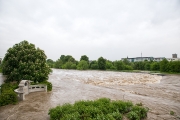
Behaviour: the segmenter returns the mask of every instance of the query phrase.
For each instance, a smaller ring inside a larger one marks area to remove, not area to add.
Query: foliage
[[[81,56],[80,61],[84,60],[85,61],[89,63],[89,59],[86,55],[82,55],[84,56]]]
[[[168,63],[167,59],[163,59],[160,63],[160,71],[163,72],[167,72],[168,70],[167,69]]]
[[[0,106],[2,106],[10,104],[16,104],[18,102],[17,95],[14,91],[14,88],[15,90],[18,86],[18,84],[16,83],[5,83],[1,85],[0,94]]]
[[[144,68],[145,66],[145,70],[151,70],[151,62],[146,61],[145,64]]]
[[[127,59],[123,59],[123,63],[126,65],[131,65],[131,64]]]
[[[64,56],[66,55],[61,55],[60,58],[61,59],[59,59],[54,63],[54,67],[56,68],[63,69],[77,69],[77,61],[70,55]]]
[[[47,85],[47,89],[48,91],[52,91],[52,83],[47,81],[43,81],[43,82],[37,84],[43,84]]]
[[[70,62],[66,62],[62,67],[64,69],[76,69],[76,64],[73,64],[75,63],[68,61]]]
[[[59,106],[50,109],[48,114],[50,115],[50,119],[53,120],[60,120],[58,119],[67,120],[91,120],[89,119],[94,120],[122,120],[123,118],[123,113],[124,115],[127,113],[130,119],[131,120],[132,120],[133,114],[135,114],[139,119],[144,118],[147,116],[147,111],[145,108],[137,106],[133,106],[132,102],[120,101],[121,100],[113,101],[109,100],[111,99],[105,98],[100,98],[100,99],[92,101],[88,100],[89,101],[78,101],[73,104],[66,104]]]
[[[108,60],[106,60],[106,69],[111,69],[109,70],[113,69],[113,62],[112,62]]]
[[[117,71],[118,70],[124,70],[124,64],[120,59],[119,61],[115,61],[114,64],[114,65]]]
[[[127,116],[130,120],[140,120],[140,116],[138,116],[138,114],[136,112],[132,111],[128,113]]]
[[[143,61],[139,62],[134,62],[134,69],[137,70],[145,70],[145,65],[146,61],[142,62]]]
[[[160,66],[159,62],[154,62],[150,65],[150,69],[153,71],[159,71],[160,70]]]
[[[4,75],[7,75],[7,81],[18,81],[18,82],[23,79],[36,81],[40,82],[44,81],[48,79],[48,76],[51,70],[50,69],[46,63],[46,56],[43,50],[42,50],[38,48],[36,49],[35,45],[30,43],[27,41],[23,41],[18,44],[16,44],[11,48],[8,49],[3,61],[2,71]]]
[[[91,61],[90,64],[89,68],[92,69],[97,70],[95,69],[99,69],[98,64],[99,63],[95,60],[93,61]]]
[[[180,73],[180,61],[171,61],[170,63],[169,61],[167,68],[168,68],[168,72],[171,72]]]
[[[124,65],[124,70],[133,70],[132,66],[128,65]]]
[[[98,66],[100,70],[105,70],[106,68],[106,59],[105,59],[102,57],[101,56],[98,60]]]
[[[87,61],[83,60],[82,60],[78,63],[77,68],[79,70],[87,70],[89,67],[89,65]]]
[[[46,61],[48,65],[50,68],[54,68],[54,61],[51,59],[47,59]]]
[[[106,59],[102,57],[98,58],[98,60],[89,61],[89,58],[85,55],[81,56],[79,63],[80,62],[83,60],[88,62],[89,68],[86,69],[99,70],[112,70],[125,71],[140,70],[157,71],[172,73],[180,73],[180,61],[174,61],[168,62],[165,58],[164,60],[160,62],[152,61],[146,61],[148,60],[137,62],[131,62],[126,59],[114,61],[106,60]],[[59,59],[54,63],[54,67],[56,68],[65,69],[78,69],[83,70],[82,65],[83,67],[82,63],[79,64],[73,57],[69,55],[65,56],[66,55],[61,55],[60,59]],[[78,67],[78,64],[81,65],[81,67]]]

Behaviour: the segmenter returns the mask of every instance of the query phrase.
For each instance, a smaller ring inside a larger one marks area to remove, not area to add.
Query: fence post
[[[47,92],[47,85],[45,85],[45,92]]]

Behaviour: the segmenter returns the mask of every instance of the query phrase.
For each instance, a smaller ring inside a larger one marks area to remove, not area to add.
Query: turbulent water
[[[43,92],[31,93],[25,96],[27,100],[19,102],[17,105],[11,105],[0,107],[0,119],[5,120],[26,120],[24,119],[33,120],[44,120],[49,119],[48,112],[49,109],[58,105],[65,103],[73,103],[78,100],[91,100],[96,99],[102,97],[107,97],[113,100],[130,100],[136,103],[141,103],[145,106],[149,108],[148,117],[147,119],[150,120],[154,119],[157,120],[163,120],[165,119],[170,120],[174,120],[179,119],[180,115],[180,76],[176,75],[161,76],[138,73],[115,72],[101,71],[88,71],[66,70],[61,70],[53,69],[53,73],[49,76],[49,80],[53,85],[53,90],[50,92]],[[170,111],[174,111],[176,115],[170,115]]]

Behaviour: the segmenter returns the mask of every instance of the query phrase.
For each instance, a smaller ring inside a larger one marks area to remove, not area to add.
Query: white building
[[[163,60],[164,59],[166,58],[164,57],[156,57],[158,58],[154,58],[153,61],[159,62]]]
[[[165,58],[169,61],[180,61],[180,58],[177,57],[177,54],[172,54],[172,58]]]
[[[153,57],[136,57],[134,58],[122,58],[121,60],[127,59],[129,62],[135,62],[146,61],[144,60],[150,61],[154,59]]]

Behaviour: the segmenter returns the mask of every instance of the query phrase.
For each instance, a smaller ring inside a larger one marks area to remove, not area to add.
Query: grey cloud
[[[73,56],[77,59],[79,59],[81,55],[86,54],[91,59],[96,59],[101,56],[111,60],[116,60],[126,56],[133,57],[140,56],[141,50],[144,56],[166,57],[170,57],[172,53],[176,53],[180,56],[180,47],[177,45],[180,44],[180,2],[177,0],[145,0],[125,0],[120,1],[118,0],[111,1],[107,0],[75,1],[71,0],[66,1],[62,0],[63,1],[54,0],[56,1],[40,0],[36,1],[24,0],[17,1],[13,0],[7,0],[9,1],[2,0],[0,4],[0,56],[4,56],[8,48],[25,39],[34,44],[42,49],[44,49],[48,57],[55,60],[59,58],[61,54],[69,54]]]

